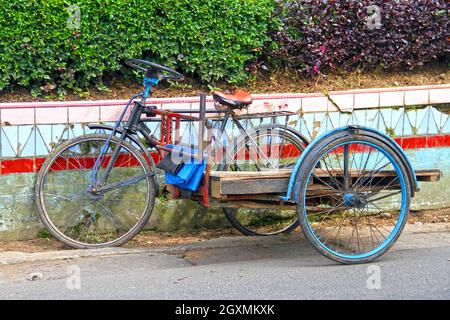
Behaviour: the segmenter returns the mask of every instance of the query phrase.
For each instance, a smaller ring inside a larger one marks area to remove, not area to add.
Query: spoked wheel
[[[40,170],[36,184],[36,198],[39,216],[52,235],[67,245],[76,248],[93,248],[122,245],[136,235],[145,225],[149,219],[153,208],[156,188],[149,165],[143,156],[131,144],[113,137],[109,144],[105,154],[101,159],[97,170],[93,170],[97,158],[108,137],[107,135],[91,134],[72,139],[59,146],[45,162]],[[107,180],[103,185],[116,185],[108,191],[92,191],[93,174],[98,178],[102,177],[116,149],[119,151]]]
[[[283,126],[273,124],[259,126],[254,128],[254,132],[248,137],[238,139],[231,153],[231,161],[218,167],[217,171],[270,171],[282,169],[293,169],[300,155],[306,147],[307,143],[306,139],[287,130]],[[266,236],[292,232],[298,225],[298,216],[295,210],[291,210],[248,208],[227,208],[223,208],[226,217],[235,228],[245,235],[250,236]]]
[[[341,263],[364,263],[374,260],[386,252],[395,243],[406,224],[409,212],[411,190],[407,170],[398,155],[385,143],[372,137],[345,133],[331,136],[318,144],[316,148],[312,148],[299,168],[297,180],[300,186],[298,197],[298,212],[301,226],[306,236],[315,248],[323,255]]]

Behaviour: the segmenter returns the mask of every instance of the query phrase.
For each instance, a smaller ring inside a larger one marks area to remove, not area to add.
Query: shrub
[[[312,74],[325,67],[348,66],[377,67],[388,68],[403,67],[412,68],[448,54],[449,46],[447,38],[448,27],[447,0],[418,0],[380,1],[363,0],[359,1],[345,0],[340,1],[308,0],[292,0],[290,1],[280,1],[275,15],[283,16],[284,27],[273,32],[272,37],[278,44],[278,48],[270,52],[271,57],[288,67]],[[377,24],[376,8],[371,5],[378,5],[381,26]]]
[[[56,0],[0,0],[0,90],[10,84],[38,86],[48,85],[75,89],[93,84],[100,84],[105,73],[122,69],[121,60],[132,57],[145,57],[176,68],[183,72],[196,75],[203,81],[212,82],[223,79],[233,83],[245,79],[245,63],[258,55],[269,37],[267,30],[273,22],[271,17],[276,5],[273,0],[207,0],[203,1],[181,0]],[[76,24],[76,10],[67,10],[72,3],[78,6],[80,14],[80,27],[73,29]]]

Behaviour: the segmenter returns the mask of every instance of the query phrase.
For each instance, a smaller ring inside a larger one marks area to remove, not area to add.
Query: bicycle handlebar
[[[147,77],[153,77],[158,78],[158,80],[164,79],[167,80],[174,80],[179,81],[184,79],[184,76],[180,73],[172,69],[162,65],[152,62],[144,60],[138,59],[125,59],[125,64],[134,69],[145,73]],[[169,74],[160,73],[160,71],[164,72]]]

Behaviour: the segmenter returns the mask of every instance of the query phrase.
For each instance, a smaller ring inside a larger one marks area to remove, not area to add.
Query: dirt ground
[[[186,244],[195,242],[199,242],[214,238],[228,236],[236,236],[240,233],[231,228],[227,229],[196,230],[189,232],[185,231],[171,232],[143,231],[133,239],[122,247],[130,248],[156,246],[170,246],[180,244]],[[47,236],[31,240],[13,241],[0,240],[0,252],[9,251],[18,251],[31,253],[34,252],[42,252],[60,250],[66,250],[71,249],[50,236]]]
[[[200,242],[215,238],[222,237],[238,236],[241,234],[233,228],[226,228],[224,229],[215,229],[187,231],[169,232],[147,231],[142,232],[123,247],[130,248],[169,246],[173,246],[179,244],[184,244]],[[71,249],[51,237],[45,237],[32,240],[16,241],[0,241],[0,252],[8,251],[35,252],[40,252]],[[409,224],[450,223],[450,207],[444,209],[434,210],[412,211],[409,218]]]
[[[396,87],[422,85],[436,85],[450,83],[450,75],[446,63],[429,65],[412,71],[408,70],[397,70],[391,71],[375,70],[367,71],[357,70],[352,72],[336,70],[327,75],[322,74],[314,78],[299,76],[283,69],[266,74],[260,74],[250,77],[245,85],[238,86],[239,88],[255,94],[262,93],[300,92],[304,93],[369,88]],[[50,101],[63,100],[67,101],[74,100],[127,99],[133,94],[143,90],[139,83],[121,78],[112,78],[103,80],[108,90],[101,91],[94,88],[87,89],[78,93],[68,93],[61,99],[58,95],[56,89],[44,92],[38,97],[31,96],[29,89],[18,86],[0,91],[0,102]],[[162,83],[153,90],[152,96],[156,98],[161,97],[188,96],[196,96],[203,92],[210,92],[212,88],[198,82],[191,78],[186,78],[186,80],[170,86],[166,83]],[[216,85],[218,89],[237,89],[232,85],[221,83]]]

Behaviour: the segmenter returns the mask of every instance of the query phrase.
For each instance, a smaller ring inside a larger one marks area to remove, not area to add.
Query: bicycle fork
[[[101,166],[103,156],[107,153],[110,148],[109,144],[116,133],[116,130],[112,131],[102,148],[93,168],[92,174],[93,180],[91,190],[87,190],[95,193],[106,192],[130,185],[134,184],[147,178],[155,174],[151,172],[118,182],[110,184],[107,184],[108,178],[119,156],[120,151],[126,138],[130,134],[134,134],[139,128],[139,124],[142,111],[142,103],[135,102],[135,106],[120,136],[117,147],[114,150],[102,176],[98,180],[97,177],[98,170]],[[117,129],[120,123],[123,118],[124,112],[116,125],[116,129]]]

